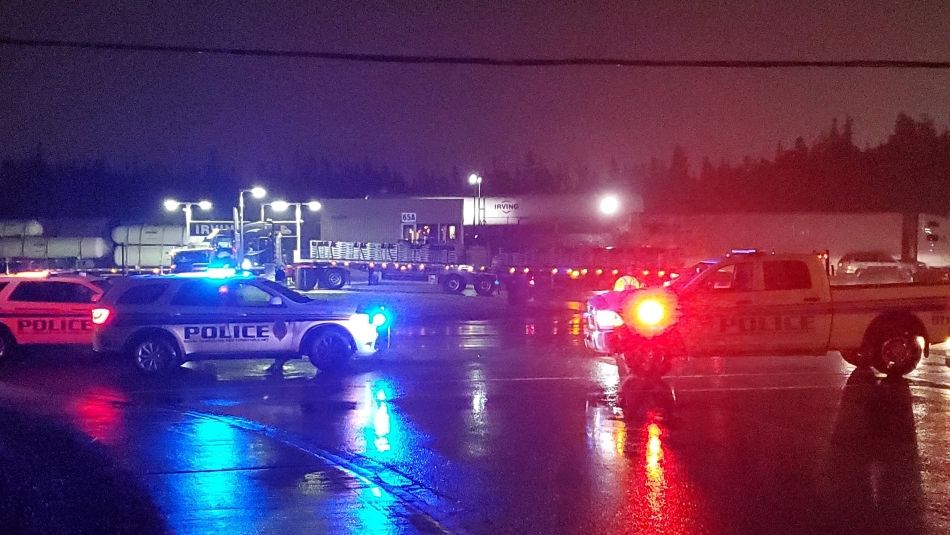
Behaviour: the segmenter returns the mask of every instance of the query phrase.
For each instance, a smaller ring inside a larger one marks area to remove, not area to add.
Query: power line
[[[879,59],[825,60],[665,60],[594,57],[540,58],[503,58],[467,56],[410,55],[388,54],[368,54],[337,52],[244,48],[232,48],[102,42],[20,39],[0,37],[0,46],[42,48],[59,48],[68,49],[225,55],[236,56],[295,58],[371,63],[459,65],[517,67],[614,66],[618,67],[695,68],[856,68],[901,69],[950,69],[950,61],[888,60]]]

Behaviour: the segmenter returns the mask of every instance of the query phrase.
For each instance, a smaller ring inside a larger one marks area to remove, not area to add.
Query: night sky
[[[602,170],[612,156],[622,163],[640,163],[654,156],[668,157],[675,143],[682,143],[695,163],[702,155],[735,160],[744,155],[771,156],[779,140],[789,146],[796,135],[814,138],[837,116],[854,116],[858,146],[885,139],[898,112],[931,115],[942,128],[950,115],[950,72],[926,70],[779,70],[637,69],[613,67],[517,68],[360,64],[325,61],[153,53],[105,52],[0,47],[0,157],[26,157],[41,142],[49,156],[60,161],[102,158],[115,163],[160,163],[174,167],[201,164],[212,150],[250,180],[259,163],[288,165],[310,156],[388,164],[410,175],[423,166],[439,173],[455,165],[464,170],[520,161],[529,149],[548,164],[586,162]],[[520,1],[519,7],[464,3],[245,2],[111,2],[5,1],[0,2],[0,33],[7,37],[380,53],[528,57],[603,56],[661,59],[950,59],[950,2],[774,2],[649,2],[611,2],[596,7]]]

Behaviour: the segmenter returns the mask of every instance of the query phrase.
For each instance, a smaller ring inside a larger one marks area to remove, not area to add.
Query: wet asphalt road
[[[7,368],[0,377],[2,406],[68,424],[117,468],[131,475],[164,519],[162,528],[175,533],[424,532],[517,533],[756,533],[771,532],[950,533],[950,371],[941,358],[928,361],[908,381],[886,381],[843,363],[838,357],[699,359],[681,362],[664,382],[630,385],[636,401],[623,411],[616,404],[618,381],[614,364],[585,352],[578,304],[564,303],[526,312],[512,311],[499,299],[443,296],[403,287],[388,296],[365,289],[329,295],[340,302],[386,300],[398,311],[390,350],[343,375],[326,376],[303,361],[290,361],[279,374],[267,372],[268,361],[212,361],[190,364],[168,379],[150,380],[131,375],[123,362],[75,352],[45,351]],[[103,490],[102,500],[123,500],[139,491],[127,491]]]

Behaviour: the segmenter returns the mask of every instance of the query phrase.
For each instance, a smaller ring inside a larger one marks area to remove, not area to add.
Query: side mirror
[[[269,306],[272,307],[280,307],[284,306],[284,303],[282,298],[278,296],[272,296],[269,302]]]

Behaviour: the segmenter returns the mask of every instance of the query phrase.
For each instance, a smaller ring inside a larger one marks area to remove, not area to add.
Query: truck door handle
[[[802,301],[807,302],[819,302],[821,298],[817,297],[807,297]]]
[[[739,305],[747,305],[752,304],[752,301],[750,300],[739,300],[734,304]]]

